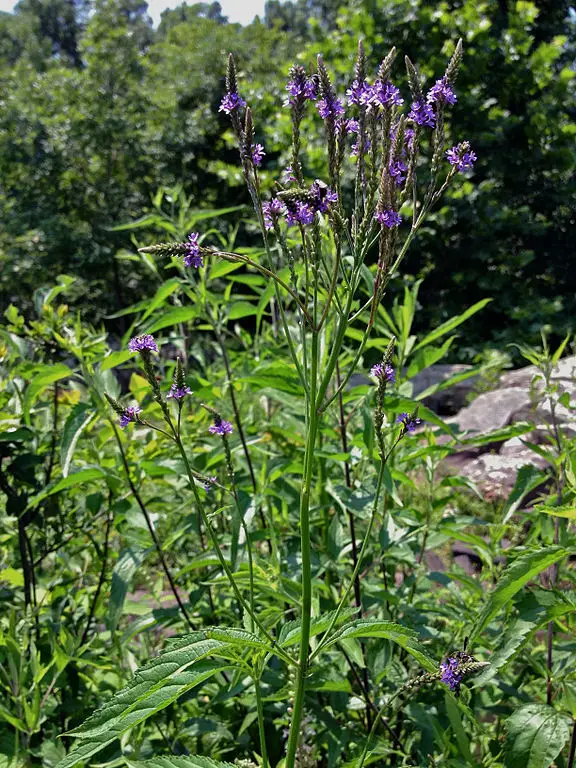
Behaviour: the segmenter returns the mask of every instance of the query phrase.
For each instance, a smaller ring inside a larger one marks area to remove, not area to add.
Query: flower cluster
[[[269,202],[263,203],[262,208],[265,226],[267,230],[273,229],[280,216],[285,213],[285,207],[281,200],[274,198]]]
[[[340,99],[331,94],[327,94],[324,98],[319,100],[316,105],[320,117],[324,120],[332,119],[335,120],[344,114],[344,108]]]
[[[345,120],[345,129],[348,134],[353,134],[358,135],[360,131],[360,125],[358,120],[352,119]],[[360,153],[360,138],[352,145],[352,156],[358,156]],[[365,153],[369,151],[371,147],[371,141],[365,134],[364,137],[363,148]]]
[[[233,433],[233,427],[231,423],[222,419],[218,416],[214,416],[214,423],[210,426],[208,431],[212,434],[217,434],[223,436]]]
[[[388,363],[382,362],[374,365],[370,370],[370,374],[376,378],[392,384],[395,380],[395,369]]]
[[[412,415],[404,412],[397,417],[396,422],[402,425],[404,432],[414,433],[417,425],[421,424],[421,419],[412,413]]]
[[[216,475],[206,479],[203,485],[204,489],[206,492],[210,492],[215,484],[217,483],[217,479]]]
[[[265,153],[263,145],[259,143],[252,146],[251,153],[251,157],[252,161],[255,166],[259,166],[266,153]]]
[[[289,95],[287,100],[286,105],[299,106],[307,100],[316,100],[317,96],[317,80],[313,77],[308,77],[303,67],[299,66],[293,66],[290,71],[291,78],[286,85],[286,89]]]
[[[236,92],[228,92],[222,99],[219,111],[222,111],[229,115],[242,107],[246,106],[245,100]]]
[[[461,682],[464,676],[464,672],[459,670],[460,662],[459,658],[455,657],[448,657],[445,662],[440,664],[441,680],[443,682],[449,687],[451,691],[458,693],[460,689]]]
[[[147,352],[152,351],[157,352],[159,351],[158,346],[151,334],[142,334],[131,339],[128,343],[128,349],[132,352]]]
[[[446,155],[448,162],[460,172],[473,167],[474,162],[478,159],[475,152],[471,150],[469,142],[464,141],[446,151]]]
[[[422,100],[417,100],[412,103],[411,109],[408,115],[408,118],[413,120],[417,124],[421,126],[431,127],[435,127],[436,121],[436,117],[434,113],[433,107],[429,104]]]
[[[187,394],[193,394],[191,390],[188,386],[178,386],[174,383],[173,383],[168,394],[167,393],[167,398],[172,398],[178,401],[183,399]]]
[[[265,226],[267,230],[273,229],[282,214],[285,218],[288,226],[300,225],[308,225],[312,223],[317,212],[326,213],[330,205],[338,201],[338,195],[322,181],[317,179],[313,183],[308,192],[303,192],[299,195],[295,193],[283,201],[276,197],[269,202],[265,202],[262,207]]]
[[[390,163],[389,168],[389,174],[394,178],[397,185],[401,186],[405,180],[406,176],[405,175],[409,167],[401,160],[395,160]]]
[[[141,412],[141,408],[138,406],[130,406],[125,408],[120,416],[119,424],[121,428],[125,428],[129,423],[138,421],[137,414]]]
[[[203,258],[200,252],[199,239],[199,233],[194,232],[189,235],[186,244],[186,251],[183,262],[186,267],[190,267],[199,268],[203,266]]]
[[[399,226],[402,220],[402,219],[398,212],[392,209],[388,209],[383,211],[379,211],[375,213],[374,217],[380,224],[385,226],[390,229]]]
[[[440,103],[456,104],[457,98],[453,90],[446,77],[444,77],[436,81],[435,85],[430,90],[427,95],[427,103],[433,103],[435,102]]]

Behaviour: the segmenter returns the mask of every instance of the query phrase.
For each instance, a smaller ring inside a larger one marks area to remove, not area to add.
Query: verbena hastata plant
[[[262,610],[254,576],[256,559],[270,556],[269,544],[255,548],[252,533],[260,517],[247,515],[238,493],[230,437],[236,426],[224,418],[219,403],[202,404],[211,417],[210,434],[222,441],[227,477],[205,476],[194,467],[194,450],[187,445],[183,412],[192,394],[186,382],[184,363],[179,360],[167,395],[154,366],[159,344],[149,333],[131,339],[128,349],[140,355],[144,374],[164,422],[149,421],[139,405],[124,405],[109,397],[124,429],[132,423],[155,430],[177,446],[199,517],[199,536],[209,540],[243,617],[243,627],[198,629],[170,643],[166,651],[143,668],[128,686],[72,733],[80,739],[61,766],[67,768],[89,757],[138,724],[215,675],[230,692],[248,676],[253,682],[260,741],[252,753],[263,766],[269,765],[261,677],[271,668],[285,680],[274,700],[288,699],[288,730],[283,764],[288,768],[319,763],[311,744],[313,732],[306,704],[307,685],[327,653],[337,647],[354,654],[355,638],[381,638],[399,646],[402,663],[410,656],[421,667],[389,696],[370,691],[367,677],[360,683],[369,703],[363,736],[356,739],[356,766],[369,762],[377,728],[387,731],[393,750],[403,751],[398,727],[391,729],[385,710],[420,686],[440,681],[457,694],[464,678],[486,665],[464,652],[453,652],[442,664],[431,658],[413,629],[375,615],[363,618],[360,576],[375,528],[383,516],[384,484],[388,465],[399,444],[409,440],[421,421],[417,412],[394,412],[387,406],[387,392],[394,383],[393,342],[370,372],[376,385],[372,424],[376,440],[376,478],[368,523],[358,552],[352,526],[353,565],[345,582],[328,587],[337,596],[336,609],[322,614],[312,575],[312,518],[316,489],[322,480],[318,458],[320,427],[330,419],[341,425],[346,452],[341,400],[363,357],[387,287],[432,206],[457,175],[472,167],[476,157],[467,140],[446,148],[445,114],[456,99],[454,87],[463,48],[459,42],[443,76],[425,93],[413,63],[406,59],[411,96],[405,100],[391,80],[395,49],[382,61],[372,85],[368,79],[364,49],[361,44],[345,108],[320,57],[314,74],[297,65],[292,68],[286,90],[292,125],[291,163],[270,197],[263,194],[259,171],[265,152],[256,140],[253,114],[240,94],[233,58],[228,61],[227,90],[220,107],[230,118],[238,144],[242,168],[264,244],[262,260],[207,246],[199,232],[191,233],[186,242],[162,244],[144,249],[151,254],[181,259],[184,267],[200,275],[217,259],[242,264],[263,274],[274,286],[275,306],[291,366],[298,378],[305,396],[305,446],[299,504],[301,582],[298,611]],[[223,552],[218,517],[210,512],[206,493],[217,484],[229,496],[232,525],[242,529],[249,579],[240,578],[235,568],[238,551]],[[308,179],[301,127],[307,111],[316,112],[327,152],[325,179]],[[343,353],[346,334],[355,323],[363,329],[354,354]],[[193,765],[215,765],[200,757]]]

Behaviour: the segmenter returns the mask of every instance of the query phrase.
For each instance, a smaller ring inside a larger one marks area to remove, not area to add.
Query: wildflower
[[[265,226],[267,230],[272,230],[280,215],[286,212],[286,209],[283,203],[277,198],[273,198],[270,202],[263,203],[262,208]]]
[[[206,492],[210,492],[211,491],[213,486],[217,482],[217,478],[218,477],[214,476],[213,477],[207,478],[204,483],[203,487]]]
[[[326,120],[331,118],[336,119],[344,114],[344,108],[340,99],[332,95],[327,95],[326,97],[317,102],[317,109],[322,119]]]
[[[209,432],[212,434],[217,434],[223,436],[233,433],[233,427],[231,423],[222,419],[218,416],[214,416],[214,424],[209,427]]]
[[[287,184],[292,182],[296,182],[296,178],[294,175],[292,166],[288,165],[284,170],[282,175],[282,179],[283,183]]]
[[[338,195],[322,181],[317,179],[311,186],[310,190],[314,198],[313,206],[316,211],[325,213],[328,209],[329,204],[334,203],[338,201]]]
[[[399,89],[388,81],[377,80],[373,86],[365,91],[361,97],[361,103],[367,105],[373,104],[382,107],[394,105],[399,106],[404,103],[401,97]]]
[[[436,119],[432,106],[421,100],[413,102],[411,110],[407,116],[419,125],[422,126],[435,127]]]
[[[188,241],[186,244],[186,254],[184,257],[183,262],[186,267],[190,267],[199,268],[203,266],[203,259],[200,251],[200,247],[198,242],[199,234],[194,232],[188,236]]]
[[[119,424],[121,428],[125,428],[129,423],[138,421],[137,414],[141,412],[141,408],[138,406],[130,406],[125,408],[120,416]]]
[[[286,220],[289,227],[297,224],[307,225],[312,223],[314,219],[315,213],[314,209],[307,203],[300,201],[295,203],[293,210],[288,209],[286,212]]]
[[[383,363],[378,363],[373,366],[370,371],[370,374],[376,378],[381,379],[392,384],[395,380],[395,371],[393,367],[388,363],[381,362]]]
[[[222,99],[219,111],[222,111],[229,115],[236,110],[241,107],[245,107],[246,103],[244,99],[236,92],[228,92]]]
[[[151,334],[144,334],[132,338],[128,343],[128,349],[133,352],[153,351],[158,352],[159,351],[158,346]]]
[[[416,426],[421,423],[421,419],[415,415],[411,415],[405,412],[403,412],[397,417],[396,422],[402,425],[404,430],[411,433],[415,432]]]
[[[429,104],[436,102],[443,103],[456,104],[457,98],[452,88],[445,77],[444,77],[436,81],[435,85],[431,88],[426,97]]]
[[[262,160],[266,153],[265,152],[262,144],[258,143],[252,147],[251,156],[252,161],[255,166],[259,166],[261,164]]]
[[[405,174],[408,169],[406,164],[403,161],[399,160],[397,161],[392,161],[389,166],[389,174],[394,178],[397,185],[400,186],[404,182],[405,178]]]
[[[345,129],[348,134],[356,134],[360,131],[360,126],[358,120],[353,119],[349,119],[345,121]]]
[[[348,102],[350,105],[354,104],[359,105],[365,103],[362,99],[364,95],[370,92],[371,88],[365,80],[361,80],[355,79],[351,86],[346,92],[348,98]]]
[[[375,213],[374,217],[379,223],[385,226],[390,229],[394,227],[399,226],[402,220],[401,216],[397,212],[392,209],[387,209],[387,210]]]
[[[458,171],[463,171],[469,168],[472,168],[474,163],[477,159],[475,152],[471,150],[469,142],[465,141],[460,143],[457,145],[446,151],[446,156],[450,164],[456,167]]]
[[[290,69],[291,78],[285,87],[289,94],[286,105],[301,106],[307,100],[315,100],[317,97],[317,84],[315,79],[307,76],[303,67],[299,66],[295,66]]]
[[[449,657],[446,661],[440,664],[441,680],[449,687],[451,691],[458,693],[460,689],[461,682],[464,676],[464,672],[459,670],[459,659],[456,657]]]
[[[193,394],[190,388],[187,386],[180,387],[173,383],[169,392],[167,395],[167,398],[173,398],[179,401],[184,398],[188,394]]]

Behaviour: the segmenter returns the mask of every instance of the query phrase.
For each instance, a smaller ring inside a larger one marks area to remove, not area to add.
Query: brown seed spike
[[[366,74],[366,58],[364,46],[362,40],[358,40],[358,51],[356,63],[355,68],[355,78],[359,81],[365,80]]]
[[[392,46],[392,48],[381,64],[378,71],[378,78],[383,81],[387,81],[389,79],[392,67],[397,54],[396,48]]]
[[[238,90],[237,85],[237,81],[235,61],[232,53],[229,53],[227,66],[226,79],[226,85],[228,93],[237,93]]]
[[[413,101],[423,101],[423,96],[422,89],[420,83],[420,79],[417,70],[407,55],[405,61],[409,83]]]
[[[453,84],[456,80],[463,56],[463,45],[461,37],[457,44],[454,52],[449,62],[444,76],[449,84]]]

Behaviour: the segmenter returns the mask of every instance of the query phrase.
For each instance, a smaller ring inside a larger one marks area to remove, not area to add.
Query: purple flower
[[[450,689],[452,691],[459,692],[461,682],[464,676],[463,672],[459,671],[459,659],[454,657],[449,657],[446,661],[440,664],[441,677],[441,681],[445,683]]]
[[[119,424],[121,428],[125,428],[129,423],[138,421],[137,414],[141,412],[141,408],[138,406],[130,406],[125,408],[119,419]]]
[[[289,227],[297,224],[307,225],[312,223],[314,219],[315,213],[314,209],[307,203],[298,201],[292,210],[288,209],[286,213],[286,220]]]
[[[330,119],[336,120],[339,117],[344,114],[344,108],[341,101],[336,97],[332,96],[328,96],[318,101],[316,106],[321,118],[325,120]]]
[[[203,487],[206,492],[210,492],[212,490],[212,486],[217,482],[217,478],[218,477],[214,476],[213,477],[207,478],[205,482]]]
[[[446,156],[450,164],[456,167],[458,171],[463,171],[469,168],[472,168],[474,163],[477,159],[475,152],[471,150],[469,142],[465,141],[460,143],[457,145],[446,151]]]
[[[233,433],[233,427],[231,423],[227,421],[223,420],[218,417],[215,420],[214,424],[209,427],[209,432],[212,434],[217,434],[222,436]]]
[[[143,334],[131,339],[128,344],[128,349],[133,352],[151,351],[158,352],[158,346],[151,334]]]
[[[294,175],[292,166],[288,165],[284,170],[282,175],[282,179],[283,183],[287,184],[292,182],[296,182],[296,178]]]
[[[267,230],[273,229],[276,222],[281,214],[285,213],[286,209],[283,203],[278,198],[274,198],[269,202],[263,203],[262,208],[265,226]]]
[[[348,134],[357,134],[360,129],[359,121],[354,119],[349,119],[345,121],[345,129]]]
[[[223,98],[220,106],[219,111],[222,111],[229,115],[234,111],[241,107],[245,107],[246,103],[244,99],[237,93],[227,93]]]
[[[399,226],[402,220],[401,216],[397,212],[392,209],[388,209],[381,212],[377,212],[374,217],[379,223],[389,228],[390,229],[394,227]]]
[[[193,394],[191,390],[188,386],[178,387],[174,384],[172,384],[169,393],[167,394],[167,398],[173,398],[177,400],[181,400],[188,394]]]
[[[433,103],[435,102],[442,103],[456,104],[457,98],[452,88],[445,77],[444,77],[436,81],[435,85],[430,90],[427,95],[427,103]]]
[[[292,79],[287,82],[286,89],[289,94],[286,104],[294,105],[303,104],[307,99],[314,100],[317,98],[317,84],[314,78],[307,77],[304,67],[296,66],[291,68],[290,72]]]
[[[386,363],[378,363],[371,367],[370,374],[378,379],[382,379],[387,382],[392,383],[395,381],[395,370],[390,364]]]
[[[338,201],[338,194],[335,192],[323,182],[321,180],[317,179],[311,186],[310,190],[315,199],[313,205],[315,210],[324,213],[328,210],[329,204],[334,203]]]
[[[405,174],[408,169],[406,164],[402,160],[390,162],[389,169],[389,173],[395,180],[398,186],[402,185],[405,179]]]
[[[259,166],[261,164],[262,160],[266,153],[265,152],[262,144],[258,143],[252,147],[251,154],[252,161],[255,166]]]
[[[203,266],[203,259],[200,253],[200,247],[198,242],[199,234],[194,232],[188,236],[188,241],[186,244],[186,254],[184,257],[183,262],[186,267],[190,267],[199,268]]]
[[[354,104],[359,105],[363,103],[362,98],[366,93],[370,92],[371,88],[365,80],[361,80],[355,79],[351,86],[346,92],[347,98],[350,105]]]
[[[403,412],[397,417],[396,422],[402,425],[405,432],[406,431],[412,433],[415,431],[417,425],[421,423],[421,419],[419,417],[411,415],[405,412]]]
[[[435,127],[436,119],[432,106],[422,101],[414,101],[411,110],[407,116],[420,126]]]
[[[377,80],[372,88],[365,91],[361,98],[361,103],[368,105],[373,104],[383,107],[393,105],[399,106],[404,103],[398,88],[388,81]]]

